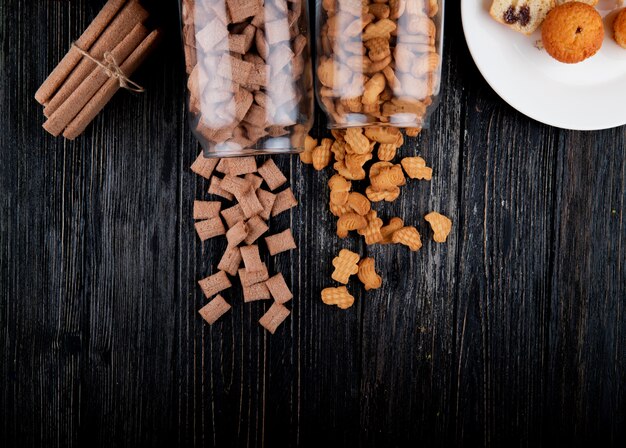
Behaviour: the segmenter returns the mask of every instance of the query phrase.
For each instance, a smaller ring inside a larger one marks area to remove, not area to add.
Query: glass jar
[[[309,52],[307,1],[301,0],[182,0],[182,31],[187,75],[188,107],[192,131],[200,142],[207,157],[228,157],[269,153],[288,153],[303,151],[305,137],[312,125],[313,111],[313,97],[311,59]]]
[[[443,14],[444,0],[317,0],[316,19],[318,33],[317,50],[317,76],[316,93],[320,104],[328,116],[329,129],[377,125],[405,128],[421,128],[426,126],[428,118],[435,106],[440,87],[443,38]]]

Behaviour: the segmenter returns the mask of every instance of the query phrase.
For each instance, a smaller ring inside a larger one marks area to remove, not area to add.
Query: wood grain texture
[[[540,125],[513,111],[487,86],[472,62],[462,36],[459,7],[448,1],[442,98],[429,130],[407,144],[402,153],[423,155],[434,168],[433,182],[410,181],[396,204],[377,207],[385,219],[398,214],[421,231],[425,247],[415,254],[398,247],[367,247],[358,239],[338,240],[327,204],[329,171],[318,173],[291,157],[277,157],[301,205],[271,222],[271,233],[292,227],[299,250],[265,259],[271,272],[282,271],[295,296],[290,317],[274,336],[267,335],[257,322],[270,303],[243,304],[238,286],[223,293],[234,309],[213,326],[205,325],[196,312],[206,302],[195,281],[213,272],[226,243],[222,239],[200,243],[193,229],[192,208],[194,198],[208,199],[207,183],[188,170],[199,150],[188,129],[183,98],[185,85],[176,2],[145,2],[169,32],[158,54],[136,76],[148,92],[141,96],[119,93],[82,137],[71,143],[50,137],[40,128],[43,118],[33,96],[38,86],[103,4],[103,0],[72,2],[9,0],[0,2],[0,258],[0,447],[148,446],[555,446],[623,446],[626,441],[626,250],[625,246],[626,158],[624,128],[594,133],[568,132]],[[331,284],[331,259],[344,246],[375,258],[386,279],[382,289],[367,294],[351,279],[358,303],[346,312],[325,306],[319,301],[319,290]],[[422,216],[433,209],[452,217],[455,226],[447,244],[434,244]],[[314,136],[325,136],[324,119],[318,110]]]

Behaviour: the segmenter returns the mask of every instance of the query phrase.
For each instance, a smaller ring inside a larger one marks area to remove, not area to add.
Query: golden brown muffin
[[[578,63],[596,54],[602,45],[604,34],[603,22],[599,13],[592,7],[586,4],[578,2],[569,2],[558,6],[552,9],[544,21],[542,28],[542,40],[544,48],[554,58],[561,62],[568,63]]]
[[[620,11],[616,17],[613,25],[614,31],[614,39],[621,47],[626,48],[626,8]]]

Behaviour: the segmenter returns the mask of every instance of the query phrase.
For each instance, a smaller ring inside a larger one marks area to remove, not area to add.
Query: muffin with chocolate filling
[[[514,30],[522,33],[528,35],[532,34],[541,24],[549,12],[555,5],[555,0],[494,0],[490,9],[490,14],[495,20],[508,26]]]

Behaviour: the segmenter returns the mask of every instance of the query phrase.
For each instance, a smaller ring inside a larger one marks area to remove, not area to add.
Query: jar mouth
[[[248,149],[242,149],[230,151],[207,151],[203,149],[203,154],[205,158],[233,158],[245,156],[277,155],[295,155],[303,152],[305,148],[291,148],[269,149],[257,149],[252,148]]]

